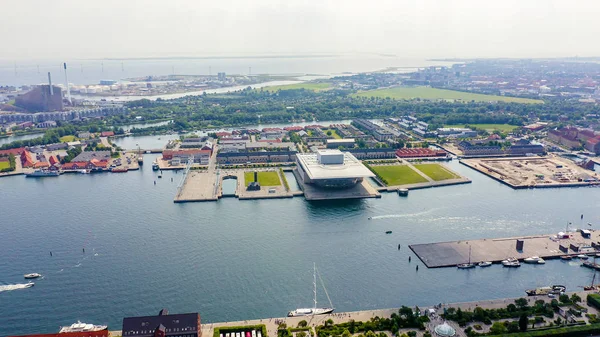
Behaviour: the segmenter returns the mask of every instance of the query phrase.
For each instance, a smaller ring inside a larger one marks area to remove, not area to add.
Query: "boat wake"
[[[31,284],[27,283],[23,283],[25,284],[14,284],[4,285],[0,285],[0,292],[10,291],[24,289],[31,287]]]
[[[371,220],[389,219],[394,218],[406,218],[417,217],[425,215],[441,209],[443,208],[441,207],[439,208],[435,208],[420,212],[404,214],[397,214],[383,215],[370,217]]]

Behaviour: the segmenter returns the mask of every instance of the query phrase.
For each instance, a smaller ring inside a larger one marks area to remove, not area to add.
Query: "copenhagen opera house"
[[[316,187],[331,189],[342,189],[351,188],[362,182],[364,178],[374,177],[375,175],[357,159],[350,153],[337,150],[319,150],[315,153],[301,154],[296,154],[297,169],[298,175],[302,183],[306,184],[310,184]]]

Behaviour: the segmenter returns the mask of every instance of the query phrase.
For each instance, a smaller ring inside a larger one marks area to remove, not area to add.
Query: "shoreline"
[[[300,321],[304,320],[308,323],[307,328],[315,328],[323,324],[330,319],[336,324],[352,321],[361,322],[365,322],[370,320],[375,317],[382,317],[389,318],[393,313],[397,313],[401,307],[389,308],[336,312],[325,315],[290,317],[269,317],[245,320],[203,323],[201,328],[203,337],[212,337],[216,328],[232,327],[258,325],[264,324],[266,326],[268,337],[275,337],[277,334],[279,323],[285,323],[288,328],[295,328]],[[406,306],[413,309],[418,307],[421,312],[432,317],[432,322],[426,325],[426,330],[432,331],[434,325],[446,322],[456,329],[457,335],[463,335],[463,330],[467,327],[461,327],[454,321],[440,319],[446,309],[451,308],[472,311],[477,307],[481,307],[487,309],[493,309],[504,308],[509,304],[520,298],[525,298],[529,302],[537,300],[544,300],[549,303],[553,298],[546,296],[528,296],[525,294],[521,297],[517,297],[490,299],[473,301],[446,303],[442,302],[435,304],[420,306]],[[590,291],[576,291],[564,293],[570,296],[577,293],[582,299],[581,305],[586,307],[585,299],[587,295],[596,292]],[[418,331],[418,335],[422,336],[423,332],[415,328],[400,329],[400,333],[411,331]],[[110,330],[112,337],[122,336],[122,330]],[[595,308],[589,307],[590,312],[599,312]],[[435,314],[427,313],[431,310],[434,310]],[[504,321],[504,318],[497,321]]]

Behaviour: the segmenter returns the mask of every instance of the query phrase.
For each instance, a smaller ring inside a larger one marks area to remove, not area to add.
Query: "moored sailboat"
[[[317,273],[316,264],[314,264],[313,279],[313,291],[314,295],[313,304],[314,302],[313,308],[299,308],[295,310],[288,312],[288,317],[308,316],[328,314],[334,311],[334,309],[326,289],[319,273],[319,278],[330,304],[330,307],[317,308],[317,296],[316,277]]]

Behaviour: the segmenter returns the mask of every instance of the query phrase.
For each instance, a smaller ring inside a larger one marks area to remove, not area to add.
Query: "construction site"
[[[543,157],[485,158],[464,159],[459,162],[515,189],[530,188],[559,187],[568,187],[596,185],[600,183],[598,179],[598,174],[592,171],[584,169],[572,161],[568,159],[552,155]]]

